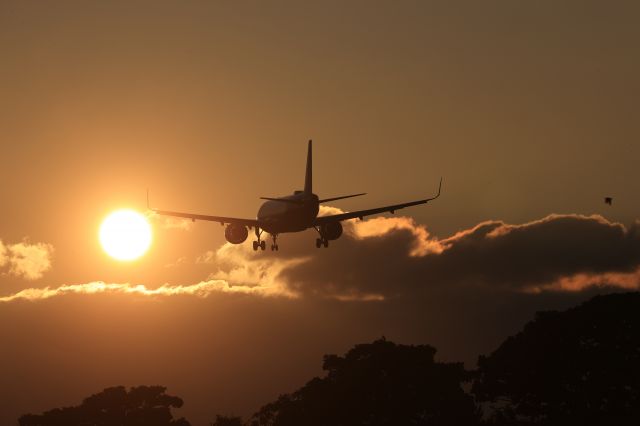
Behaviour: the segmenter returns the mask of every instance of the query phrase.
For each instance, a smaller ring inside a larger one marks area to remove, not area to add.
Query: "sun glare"
[[[135,260],[144,254],[148,249],[151,243],[152,237],[151,228],[145,217],[141,214],[132,210],[118,210],[106,217],[100,228],[99,236],[101,244],[106,253],[117,260],[126,261]]]

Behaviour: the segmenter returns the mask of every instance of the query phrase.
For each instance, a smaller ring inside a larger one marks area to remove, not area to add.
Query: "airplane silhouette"
[[[426,203],[440,196],[442,181],[441,177],[437,195],[431,198],[371,209],[318,217],[320,203],[332,201],[364,195],[365,193],[355,194],[322,199],[312,192],[312,141],[309,139],[307,158],[304,190],[297,190],[291,195],[276,198],[270,197],[260,197],[267,201],[258,209],[257,219],[248,219],[219,216],[213,216],[170,211],[148,208],[157,214],[191,219],[192,221],[201,220],[218,222],[222,225],[227,224],[225,231],[225,237],[228,242],[234,244],[244,243],[248,236],[248,230],[254,229],[256,238],[253,242],[253,250],[265,250],[266,242],[260,238],[265,230],[272,238],[271,250],[278,250],[277,238],[279,234],[304,231],[309,228],[314,228],[320,236],[316,240],[316,247],[328,247],[330,240],[336,240],[342,235],[343,229],[341,221],[356,218],[362,219],[366,216],[387,212],[393,213],[397,210],[408,207]],[[147,206],[149,204],[147,192]]]

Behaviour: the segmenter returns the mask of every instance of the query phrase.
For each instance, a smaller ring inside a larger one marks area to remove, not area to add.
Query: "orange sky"
[[[11,371],[0,401],[0,423],[5,424],[23,413],[78,403],[81,398],[110,385],[164,384],[187,402],[182,411],[194,424],[206,424],[218,411],[245,414],[320,373],[321,356],[382,335],[402,343],[432,343],[443,357],[471,362],[521,326],[537,310],[565,306],[596,292],[590,285],[604,282],[617,288],[637,288],[638,251],[635,222],[640,205],[638,100],[640,93],[640,5],[634,1],[506,2],[325,2],[314,5],[283,1],[274,4],[194,1],[36,2],[0,2],[0,129],[2,150],[0,157],[0,299],[28,289],[97,282],[172,287],[221,280],[231,285],[260,287],[249,294],[228,294],[214,288],[206,298],[185,295],[168,297],[113,294],[63,295],[36,302],[0,302],[0,370]],[[324,197],[367,191],[368,196],[334,203],[343,210],[354,210],[430,196],[444,175],[443,196],[434,203],[401,211],[415,221],[371,222],[372,236],[346,235],[325,252],[316,253],[313,232],[281,236],[279,257],[225,247],[221,225],[197,222],[185,230],[154,218],[154,242],[149,252],[137,262],[121,263],[107,257],[98,244],[98,226],[108,213],[123,206],[144,211],[147,187],[154,207],[253,218],[263,196],[284,195],[302,187],[306,140],[314,138],[314,191]],[[448,249],[446,257],[428,250],[410,255],[420,245]],[[603,196],[614,196],[613,207],[603,204]]]

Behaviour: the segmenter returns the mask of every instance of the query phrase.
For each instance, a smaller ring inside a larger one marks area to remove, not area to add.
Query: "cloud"
[[[344,221],[344,235],[340,240],[332,242],[330,249],[316,249],[308,233],[281,236],[281,251],[252,252],[248,243],[239,245],[225,244],[198,257],[196,263],[209,264],[217,268],[205,280],[196,284],[181,286],[165,285],[156,289],[149,289],[142,285],[93,283],[59,287],[55,289],[28,289],[0,300],[35,299],[70,293],[87,293],[122,292],[153,296],[162,295],[208,295],[214,291],[237,292],[266,296],[326,298],[344,301],[380,301],[397,298],[474,292],[527,294],[557,292],[577,292],[596,287],[638,289],[640,281],[640,236],[637,223],[627,227],[599,216],[563,215],[554,214],[541,219],[521,224],[509,224],[502,221],[486,221],[442,240],[431,235],[425,227],[406,217],[383,217],[362,221]]]
[[[59,296],[75,294],[93,295],[98,294],[130,294],[144,296],[174,296],[185,295],[205,298],[215,292],[270,295],[270,288],[263,286],[233,286],[222,280],[209,280],[190,285],[170,285],[166,284],[157,288],[149,288],[141,284],[136,285],[127,283],[107,283],[99,281],[81,284],[62,285],[55,288],[29,288],[8,296],[0,297],[0,302],[10,302],[20,300],[35,301],[48,299]]]
[[[468,289],[481,287],[493,290],[517,292],[576,291],[595,286],[638,288],[638,269],[640,265],[640,236],[637,223],[627,227],[599,216],[563,215],[554,214],[541,219],[521,224],[509,224],[502,221],[487,221],[442,240],[431,236],[425,227],[406,217],[380,217],[369,220],[344,222],[344,236],[338,241],[332,242],[329,250],[317,250],[310,244],[308,236],[292,236],[281,244],[282,250],[277,253],[253,253],[244,246],[225,245],[213,257],[213,252],[208,254],[209,262],[218,263],[222,254],[228,269],[242,271],[235,278],[264,276],[299,296],[315,296],[351,300],[375,300],[457,288]],[[224,278],[234,279],[231,274]]]
[[[188,263],[188,261],[187,257],[184,256],[177,258],[175,262],[171,262],[164,265],[165,268],[173,268],[178,267],[184,265]]]
[[[4,245],[2,241],[0,239],[0,268],[4,266],[8,261],[7,250]]]
[[[52,245],[47,243],[29,243],[28,238],[19,243],[6,245],[0,241],[0,267],[7,266],[9,267],[8,273],[15,276],[22,277],[28,280],[36,280],[42,277],[44,273],[50,269],[52,264],[52,257],[54,249]]]
[[[247,285],[269,289],[269,294],[291,297],[297,297],[296,293],[291,291],[280,278],[280,274],[287,269],[304,264],[310,260],[306,257],[287,257],[281,258],[275,255],[269,256],[262,256],[266,253],[247,250],[247,246],[226,243],[215,252],[209,252],[205,253],[204,261],[208,263],[215,263],[218,269],[207,278],[211,279],[222,280],[233,285]]]
[[[216,257],[216,251],[212,250],[209,250],[204,253],[196,258],[195,263],[198,264],[211,264],[215,263]]]
[[[444,248],[436,239],[431,238],[425,226],[416,224],[412,218],[404,217],[384,218],[386,217],[378,217],[366,221],[354,222],[350,228],[350,234],[357,239],[362,240],[375,237],[383,237],[393,232],[403,231],[407,231],[413,236],[413,243],[409,251],[409,255],[415,257],[421,257],[430,254],[438,254],[443,252]]]
[[[619,223],[609,221],[601,216],[565,215],[554,214],[539,220],[517,225],[513,225],[498,221],[486,222],[441,241],[446,249],[432,267],[445,277],[491,285],[519,289],[548,285],[557,281],[578,275],[598,276],[602,274],[629,273],[640,267],[640,236],[636,223],[628,228]],[[623,287],[628,285],[613,279],[610,284]]]
[[[527,291],[533,293],[539,293],[545,291],[554,291],[577,292],[582,291],[587,288],[596,287],[616,287],[621,289],[634,290],[640,288],[640,267],[634,271],[626,273],[618,273],[614,272],[606,273],[582,273],[563,277],[551,283],[530,287]]]

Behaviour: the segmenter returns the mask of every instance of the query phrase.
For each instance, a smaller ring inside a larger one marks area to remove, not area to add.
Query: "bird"
[[[611,206],[612,204],[612,197],[605,197],[604,200],[605,204],[607,204]]]

